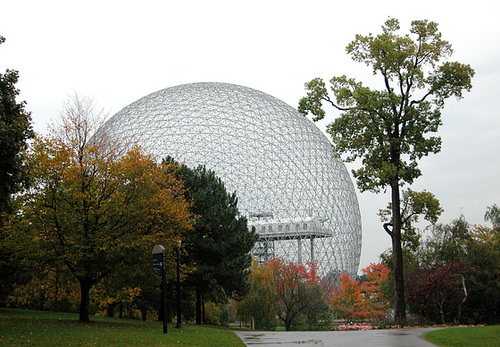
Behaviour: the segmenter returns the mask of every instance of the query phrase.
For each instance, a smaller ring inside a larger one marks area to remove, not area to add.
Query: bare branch
[[[393,238],[393,234],[392,230],[389,229],[389,227],[393,227],[393,224],[391,223],[384,223],[383,225],[384,229],[389,235],[392,239]]]

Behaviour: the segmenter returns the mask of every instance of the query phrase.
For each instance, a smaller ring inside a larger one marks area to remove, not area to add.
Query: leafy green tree
[[[494,228],[500,228],[500,209],[495,203],[494,205],[487,207],[487,210],[484,217],[485,221],[490,221],[493,225]]]
[[[486,323],[491,324],[498,323],[500,308],[500,250],[498,246],[500,242],[499,229],[482,226],[472,226],[461,216],[447,224],[437,224],[431,228],[432,234],[424,241],[419,249],[417,256],[418,261],[411,268],[407,277],[407,290],[410,312],[424,317],[434,322]]]
[[[238,315],[242,320],[251,322],[252,329],[269,330],[273,328],[276,324],[276,317],[274,291],[272,284],[272,276],[273,274],[270,267],[258,266],[257,262],[253,260],[252,267],[252,271],[248,278],[250,288],[248,292],[238,305]]]
[[[418,261],[414,263],[408,271],[406,293],[407,293],[410,312],[419,315],[432,322],[438,322],[442,323],[461,320],[463,307],[469,299],[470,285],[469,278],[474,261],[468,249],[472,240],[470,232],[470,226],[463,216],[446,224],[436,224],[431,227],[431,235],[422,244],[418,251],[417,257]]]
[[[408,35],[401,36],[397,33],[400,28],[398,19],[388,19],[382,27],[382,33],[376,36],[370,34],[366,36],[359,35],[345,48],[353,60],[371,67],[374,74],[381,77],[382,87],[379,91],[345,76],[335,77],[330,80],[333,98],[329,93],[322,78],[316,78],[306,84],[307,96],[299,101],[299,111],[305,115],[312,114],[315,121],[325,118],[323,103],[330,104],[342,114],[327,126],[327,132],[331,135],[335,151],[340,154],[349,153],[346,160],[351,162],[360,157],[362,167],[352,172],[361,191],[379,192],[389,188],[391,192],[392,212],[392,226],[388,231],[391,237],[394,261],[395,319],[402,324],[406,322],[401,231],[402,225],[400,187],[411,183],[422,174],[417,163],[423,157],[440,151],[441,139],[436,134],[441,123],[441,110],[449,97],[462,98],[463,90],[470,91],[474,71],[469,65],[446,61],[452,53],[451,45],[441,38],[437,23],[424,20],[413,21]]]
[[[153,274],[151,263],[151,256],[150,252],[141,253],[135,252],[131,257],[125,260],[115,272],[97,283],[92,290],[92,302],[102,310],[105,310],[108,317],[112,317],[118,308],[121,318],[125,315],[131,318],[137,318],[140,312],[141,320],[146,320],[148,313],[156,312],[161,301],[161,278],[158,272]],[[173,258],[167,256],[167,270],[166,277],[171,280],[175,279],[173,271],[175,267],[172,262]]]
[[[43,268],[29,267],[25,268],[30,280],[26,283],[18,283],[10,293],[8,303],[9,307],[28,309],[45,310],[61,312],[75,312],[78,306],[79,298],[79,287],[69,272],[65,271],[64,267],[59,264],[45,264]]]
[[[423,246],[421,250],[429,256],[425,257],[421,257],[421,261],[426,264],[447,263],[455,259],[467,258],[466,242],[471,240],[470,228],[469,224],[463,215],[458,218],[453,220],[448,224],[436,224],[431,230],[431,236]]]
[[[401,203],[401,238],[403,253],[406,249],[409,253],[414,253],[419,249],[421,234],[416,225],[420,221],[420,217],[434,225],[443,211],[440,205],[439,200],[435,198],[434,194],[426,191],[418,192],[408,189],[402,192]],[[390,234],[392,225],[392,203],[389,203],[387,208],[379,210],[379,214],[385,230]]]
[[[28,140],[33,137],[30,113],[25,110],[25,103],[16,101],[19,91],[15,86],[18,81],[18,72],[13,70],[6,70],[5,74],[0,72],[0,187],[0,303],[4,303],[15,283],[21,281],[22,273],[19,263],[14,259],[10,248],[5,243],[5,233],[2,228],[6,221],[8,213],[12,212],[11,199],[12,194],[16,193],[27,180],[26,170],[23,169],[23,160]],[[5,41],[4,37],[0,36],[0,45]]]
[[[443,210],[440,206],[439,202],[432,193],[426,191],[418,192],[408,189],[402,192],[401,205],[401,221],[401,239],[404,275],[405,278],[411,273],[418,271],[419,266],[419,251],[421,244],[422,231],[419,229],[418,224],[422,218],[434,226]],[[390,231],[390,227],[392,227],[392,202],[384,209],[379,210],[379,215],[386,231]],[[394,282],[394,259],[392,251],[388,250],[381,255],[383,263],[390,269],[388,280]],[[384,285],[385,294],[394,300],[394,286]]]
[[[237,198],[235,193],[228,193],[221,179],[212,171],[202,166],[192,169],[184,165],[178,165],[176,173],[183,182],[186,190],[186,199],[192,203],[190,210],[194,220],[194,230],[186,234],[184,246],[188,259],[183,259],[183,263],[187,263],[196,269],[187,275],[186,283],[195,289],[196,305],[196,323],[201,325],[203,298],[211,297],[213,302],[217,298],[226,298],[235,295],[243,295],[248,289],[246,280],[250,270],[251,260],[250,252],[257,239],[257,235],[254,230],[249,231],[246,218],[239,213],[237,206]],[[172,158],[166,158],[164,163],[176,163]]]
[[[125,153],[119,146],[106,136],[92,137],[95,127],[99,124],[94,122],[95,108],[90,100],[76,96],[66,107],[61,124],[46,138],[36,137],[27,160],[32,174],[32,186],[18,198],[23,202],[13,224],[14,237],[26,240],[21,244],[24,248],[19,250],[30,256],[36,256],[40,267],[45,263],[62,263],[79,283],[81,295],[80,304],[80,321],[89,321],[89,291],[97,282],[118,271],[128,262],[143,254],[150,255],[154,244],[162,243],[169,250],[189,227],[188,205],[184,199],[181,182],[172,174],[168,165],[158,165],[152,157],[144,154],[137,148]]]
[[[0,73],[0,156],[2,159],[0,162],[0,224],[3,220],[3,214],[9,211],[9,206],[11,195],[20,190],[20,184],[26,181],[27,178],[23,169],[23,160],[25,151],[27,147],[27,141],[34,136],[31,125],[31,120],[30,113],[25,110],[25,102],[19,102],[15,99],[19,94],[19,90],[14,86],[18,81],[18,72],[13,70],[8,70],[3,74]],[[0,43],[1,45],[6,39],[0,35]]]
[[[463,311],[463,317],[474,323],[498,324],[500,321],[500,229],[499,225],[495,223],[495,215],[498,219],[498,209],[496,204],[487,208],[487,217],[493,224],[493,228],[478,225],[472,228],[471,237],[467,245],[467,256],[472,268],[467,279],[469,290],[469,296]],[[495,209],[497,214],[489,217],[488,214],[495,213]]]

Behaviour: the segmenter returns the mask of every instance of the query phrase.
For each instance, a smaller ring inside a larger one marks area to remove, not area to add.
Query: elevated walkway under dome
[[[314,239],[321,238],[332,237],[331,233],[326,230],[323,225],[326,219],[315,218],[311,217],[287,219],[274,219],[270,213],[249,214],[248,229],[254,227],[259,236],[258,240],[251,254],[257,257],[261,264],[276,258],[275,243],[297,240],[297,257],[296,261],[300,264],[303,264],[303,253],[308,253],[309,256],[307,261],[314,261],[315,247]],[[303,240],[310,240],[310,250],[307,252],[303,252]]]

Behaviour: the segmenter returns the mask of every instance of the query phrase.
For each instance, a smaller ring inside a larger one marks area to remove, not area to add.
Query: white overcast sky
[[[315,77],[329,78],[344,74],[365,81],[372,78],[369,68],[354,62],[345,54],[345,46],[358,34],[379,33],[381,24],[389,17],[398,18],[406,30],[413,19],[428,19],[438,22],[440,30],[456,51],[451,59],[470,64],[476,71],[472,91],[461,101],[449,100],[443,112],[443,125],[440,131],[443,141],[442,152],[420,161],[424,176],[415,181],[413,189],[425,189],[434,193],[445,210],[439,222],[447,223],[461,214],[472,224],[486,224],[483,219],[485,208],[495,203],[500,205],[500,87],[500,4],[497,0],[455,1],[440,0],[404,1],[315,1],[260,1],[188,1],[127,1],[88,0],[40,1],[11,0],[2,2],[0,17],[0,34],[8,40],[0,46],[0,72],[8,68],[18,70],[20,74],[19,88],[33,119],[35,130],[44,134],[48,121],[57,118],[64,102],[75,92],[92,98],[111,115],[141,97],[164,88],[191,82],[228,82],[254,88],[272,95],[295,107],[304,93],[303,83]],[[383,231],[376,215],[378,209],[386,206],[389,194],[358,193],[363,225],[363,244],[360,268],[379,261],[379,255],[390,246],[390,239]],[[337,113],[332,110],[329,114],[331,120]]]

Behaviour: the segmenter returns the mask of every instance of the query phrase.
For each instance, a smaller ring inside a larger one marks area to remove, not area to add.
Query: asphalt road
[[[362,347],[366,346],[405,347],[426,347],[435,345],[421,338],[424,333],[438,329],[440,328],[416,328],[412,329],[399,329],[355,331],[307,332],[275,332],[253,331],[234,331],[247,346],[272,346],[287,347],[310,346],[324,346],[328,347],[345,346],[351,346]]]

